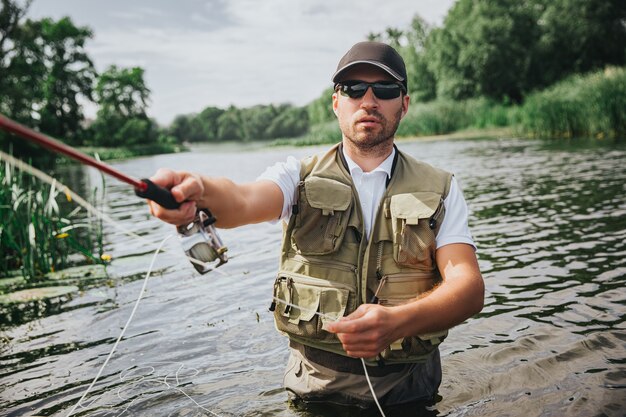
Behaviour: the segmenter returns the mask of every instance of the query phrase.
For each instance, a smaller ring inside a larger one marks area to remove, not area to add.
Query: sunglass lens
[[[354,99],[359,98],[364,96],[368,88],[371,86],[374,94],[378,98],[384,100],[393,99],[400,96],[402,89],[398,84],[392,83],[377,83],[358,82],[354,83],[341,84],[340,91],[343,95]]]
[[[341,91],[347,96],[351,98],[359,98],[363,96],[366,92],[369,86],[370,85],[366,83],[363,82],[359,83],[342,85]]]
[[[395,84],[386,84],[376,83],[372,85],[373,91],[376,97],[384,100],[393,99],[399,97],[401,93],[401,89],[399,85]]]

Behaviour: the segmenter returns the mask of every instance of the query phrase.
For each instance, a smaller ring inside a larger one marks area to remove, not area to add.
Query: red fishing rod
[[[95,159],[61,142],[18,123],[1,114],[0,115],[0,127],[21,137],[36,143],[58,153],[62,154],[78,161],[83,164],[89,165],[104,173],[114,177],[123,182],[133,186],[136,194],[140,197],[150,199],[165,208],[170,209],[176,209],[180,207],[180,203],[177,203],[170,191],[153,183],[148,179],[144,179],[138,180],[127,175],[102,162]]]
[[[0,114],[0,128],[45,147],[57,153],[63,154],[84,164],[92,166],[102,172],[112,176],[123,182],[134,186],[135,194],[140,197],[149,199],[167,209],[178,209],[181,204],[176,201],[169,190],[155,184],[148,179],[137,180],[61,142],[18,123]],[[177,228],[183,249],[192,260],[193,264],[197,271],[203,274],[211,270],[213,266],[217,267],[227,262],[226,249],[219,237],[213,224],[216,220],[208,209],[199,209],[192,223]]]

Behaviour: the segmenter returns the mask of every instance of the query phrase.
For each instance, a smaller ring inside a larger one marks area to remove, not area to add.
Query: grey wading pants
[[[374,400],[366,380],[361,360],[346,357],[305,346],[294,342],[290,342],[290,355],[284,378],[284,386],[290,394],[307,403],[322,402],[366,408],[375,406]],[[392,406],[414,402],[431,400],[436,394],[440,384],[442,374],[439,350],[437,348],[425,362],[421,363],[388,365],[382,366],[368,366],[368,374],[377,397],[381,405]]]

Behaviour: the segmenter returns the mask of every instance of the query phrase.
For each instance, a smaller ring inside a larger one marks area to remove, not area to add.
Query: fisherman
[[[322,402],[369,407],[374,405],[360,357],[366,359],[373,390],[384,407],[433,400],[442,379],[439,346],[451,328],[482,310],[485,290],[475,254],[475,246],[468,228],[468,208],[454,176],[410,157],[394,146],[394,135],[409,106],[406,68],[402,57],[391,46],[376,42],[358,42],[342,57],[332,78],[335,87],[331,103],[342,133],[342,141],[321,154],[298,160],[293,157],[269,167],[255,182],[236,184],[232,180],[160,168],[150,180],[170,190],[177,201],[184,202],[178,210],[169,210],[149,201],[151,214],[175,226],[192,222],[198,208],[208,208],[217,219],[216,227],[227,228],[268,221],[284,221],[284,234],[278,275],[275,282],[272,307],[277,329],[289,338],[290,355],[283,383],[292,397],[306,403]]]

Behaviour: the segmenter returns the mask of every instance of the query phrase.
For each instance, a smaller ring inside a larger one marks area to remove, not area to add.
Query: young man
[[[277,329],[289,337],[290,355],[284,382],[288,391],[306,402],[322,401],[365,406],[374,405],[359,358],[366,358],[373,388],[382,405],[396,405],[433,398],[442,379],[438,345],[447,336],[447,330],[479,312],[483,308],[484,286],[475,255],[475,247],[467,226],[467,207],[453,175],[407,156],[394,147],[394,136],[401,118],[406,115],[409,105],[405,64],[399,54],[386,44],[364,41],[353,46],[341,60],[333,77],[335,89],[331,102],[342,132],[342,141],[326,153],[298,161],[293,158],[269,168],[254,183],[236,184],[226,178],[212,178],[186,172],[159,170],[151,180],[170,189],[177,201],[185,203],[177,210],[167,210],[150,202],[151,212],[162,220],[177,225],[190,223],[198,208],[208,207],[218,220],[216,226],[226,228],[279,219],[286,221],[278,276],[275,283],[273,308]]]

